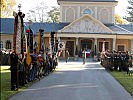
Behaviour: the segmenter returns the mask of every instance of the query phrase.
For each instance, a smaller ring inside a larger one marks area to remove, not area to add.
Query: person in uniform
[[[125,61],[126,65],[125,63],[126,67],[125,65],[126,68],[125,68],[128,73],[129,67],[129,59],[130,57],[128,51],[126,51],[125,54]]]
[[[13,51],[11,55],[10,56],[10,63],[11,69],[10,67],[11,73],[11,90],[17,90],[18,88],[18,67],[17,69],[18,61],[18,55]]]
[[[49,55],[47,51],[46,56],[46,74],[49,74],[50,70],[50,66]]]
[[[113,55],[112,51],[108,51],[108,65],[107,65],[109,69],[109,70],[113,70],[113,62],[112,64],[113,60]]]
[[[25,84],[27,84],[29,80],[29,67],[26,62],[26,60],[27,54],[25,52],[24,63],[25,70],[24,74],[25,72],[25,77],[24,78]]]
[[[65,53],[65,58],[67,64],[69,57],[69,55],[68,48],[66,48]]]
[[[119,68],[120,66],[119,71],[124,71],[125,63],[125,56],[124,52],[121,52],[120,55],[120,64]]]
[[[32,58],[32,62],[33,66],[32,67],[33,74],[32,77],[33,75],[33,80],[35,80],[36,79],[38,75],[37,74],[38,70],[37,59],[37,54],[36,49],[34,49],[34,53]]]
[[[100,56],[101,65],[104,67],[104,58],[105,60],[104,52],[102,52],[101,51]]]
[[[117,51],[114,51],[113,54],[113,65],[115,71],[116,69],[117,71],[118,67],[119,56]]]
[[[25,82],[25,71],[24,58],[22,60],[22,54],[20,54],[18,58],[18,62],[19,70],[19,84],[20,86],[24,86]]]
[[[86,60],[86,52],[85,47],[82,53],[83,53],[83,57],[82,55],[83,59],[83,64],[85,64]]]

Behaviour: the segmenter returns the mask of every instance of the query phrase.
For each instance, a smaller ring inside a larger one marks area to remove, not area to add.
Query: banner
[[[58,46],[58,50],[65,50],[65,42],[59,42]]]
[[[41,49],[41,35],[39,31],[38,34],[38,53]]]
[[[23,13],[19,11],[18,13],[14,12],[13,13],[14,18],[15,16],[14,26],[14,30],[13,43],[13,47],[14,51],[18,54],[22,54],[23,56],[23,43],[24,33],[23,35],[24,31],[24,26],[23,19],[25,15],[24,13],[23,15]]]
[[[22,34],[21,25],[21,20],[19,15],[18,17],[18,21],[17,28],[16,41],[16,52],[17,54],[21,54],[21,32]]]

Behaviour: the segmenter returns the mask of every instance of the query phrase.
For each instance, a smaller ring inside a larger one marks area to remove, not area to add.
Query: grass
[[[133,97],[133,75],[130,75],[130,76],[125,73],[127,72],[120,72],[114,71],[110,73],[113,75],[111,76],[115,77],[115,78],[119,83],[120,81],[120,83]]]
[[[0,70],[1,74],[0,72],[1,76],[1,85],[0,89],[1,87],[0,93],[1,91],[1,100],[8,100],[9,97],[17,93],[30,86],[35,82],[31,82],[23,87],[19,88],[19,90],[17,91],[11,91],[11,80],[10,76],[11,78],[10,73],[11,75],[9,68],[10,70],[10,66],[0,66],[1,68],[1,72]]]

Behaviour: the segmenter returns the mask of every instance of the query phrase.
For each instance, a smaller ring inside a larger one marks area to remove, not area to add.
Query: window
[[[92,12],[90,9],[85,9],[83,12],[83,14],[90,14],[91,16]]]
[[[6,49],[11,49],[11,42],[12,41],[8,40],[6,42]]]
[[[102,52],[103,46],[103,42],[99,42],[99,51]],[[109,42],[105,42],[105,51],[108,50],[109,50]]]
[[[107,9],[102,9],[100,13],[100,21],[102,21],[104,23],[109,23],[109,13]]]
[[[118,45],[118,51],[124,51],[125,50],[125,46],[123,45]]]
[[[4,48],[3,47],[3,41],[0,41],[0,49]]]
[[[75,9],[69,8],[66,10],[66,21],[68,22],[72,22],[74,20],[75,16],[74,13],[75,15],[74,10]]]

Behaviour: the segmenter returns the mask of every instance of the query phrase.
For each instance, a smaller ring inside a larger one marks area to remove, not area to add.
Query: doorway
[[[90,39],[83,39],[85,40],[81,40],[81,49],[82,51],[85,47],[86,51],[91,51],[92,49],[92,40]]]
[[[68,48],[69,53],[70,57],[74,57],[74,41],[66,41],[66,48]]]

